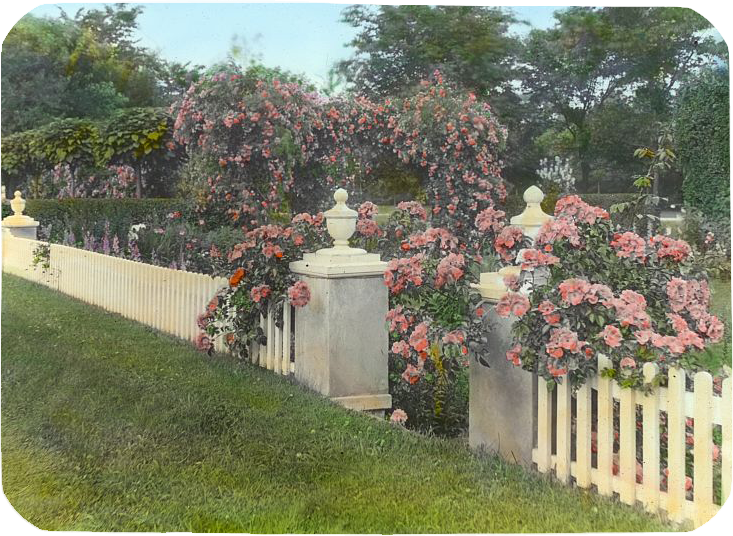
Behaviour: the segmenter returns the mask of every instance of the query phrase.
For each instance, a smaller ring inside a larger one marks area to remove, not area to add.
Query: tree
[[[402,93],[429,76],[437,69],[447,78],[482,97],[506,90],[512,77],[511,69],[512,57],[518,46],[517,40],[508,35],[508,25],[517,21],[511,14],[501,9],[471,6],[380,6],[376,9],[370,6],[356,5],[348,8],[343,12],[342,21],[360,30],[350,45],[356,48],[355,56],[339,63],[338,69],[359,92],[380,97]]]
[[[663,119],[663,115],[669,113],[675,90],[682,78],[724,53],[712,37],[700,37],[700,32],[711,27],[707,20],[691,10],[679,8],[593,8],[582,7],[555,12],[556,27],[546,30],[535,30],[528,36],[523,60],[522,85],[530,100],[539,109],[549,111],[572,139],[573,151],[580,169],[581,189],[589,189],[599,138],[593,127],[599,123],[598,117],[612,104],[618,109],[632,105],[645,114],[645,123],[651,125]],[[652,144],[651,139],[634,141],[636,145]]]
[[[37,128],[55,119],[71,117],[97,119],[106,117],[116,110],[127,107],[142,107],[166,105],[183,92],[198,75],[200,68],[164,61],[135,42],[133,36],[142,7],[130,7],[121,4],[94,10],[79,10],[72,18],[62,10],[59,18],[53,19],[26,15],[11,30],[2,46],[2,134]]]

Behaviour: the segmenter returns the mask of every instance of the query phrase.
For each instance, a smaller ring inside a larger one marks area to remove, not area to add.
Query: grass
[[[220,357],[208,358],[172,338],[15,277],[4,275],[2,313],[2,457],[4,493],[19,514],[41,529],[75,531],[164,531],[284,533],[378,532],[382,533],[667,531],[673,528],[639,510],[589,492],[568,488],[487,455],[475,455],[460,441],[424,437],[362,414],[352,413],[276,375]]]

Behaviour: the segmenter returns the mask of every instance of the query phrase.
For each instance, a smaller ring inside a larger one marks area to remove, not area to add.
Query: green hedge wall
[[[50,226],[50,239],[54,242],[61,242],[65,231],[71,229],[79,239],[84,231],[91,231],[98,237],[103,233],[106,222],[109,222],[111,235],[126,236],[131,225],[149,221],[164,220],[169,213],[179,211],[189,220],[193,215],[193,201],[175,198],[115,199],[99,199],[77,198],[59,200],[49,199],[31,199],[27,201],[25,213],[40,222],[42,230]],[[3,204],[3,215],[10,212],[10,208]]]
[[[729,102],[729,76],[727,70],[719,69],[705,73],[682,90],[675,118],[675,133],[677,152],[684,174],[682,190],[685,203],[700,209],[705,215],[713,219],[730,220],[730,125]]]

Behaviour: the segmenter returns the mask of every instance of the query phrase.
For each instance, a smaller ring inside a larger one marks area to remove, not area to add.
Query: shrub
[[[692,250],[686,242],[658,235],[647,240],[631,232],[613,232],[606,210],[589,206],[575,195],[560,199],[556,207],[556,219],[545,224],[537,236],[534,248],[523,251],[519,257],[523,279],[533,287],[529,298],[511,292],[497,304],[497,311],[502,317],[512,313],[521,318],[512,326],[516,344],[506,355],[516,365],[535,372],[549,381],[570,381],[575,388],[597,372],[595,356],[600,352],[610,356],[614,367],[606,372],[625,387],[642,385],[641,369],[645,362],[658,362],[662,376],[670,366],[680,363],[687,351],[702,348],[721,339],[724,327],[719,319],[708,312],[710,293],[703,273],[697,273],[691,260]]]
[[[59,243],[64,241],[65,235],[71,233],[80,238],[87,232],[98,238],[105,232],[105,226],[109,225],[109,233],[124,238],[132,225],[157,220],[164,220],[169,213],[180,212],[191,222],[196,220],[192,202],[182,199],[91,199],[75,198],[58,200],[54,199],[27,199],[25,213],[40,222],[40,234],[49,241]]]
[[[685,203],[700,209],[707,217],[714,218],[730,219],[730,156],[729,75],[727,69],[705,71],[700,77],[681,90],[675,118],[675,134],[680,162],[684,171],[683,194]]]

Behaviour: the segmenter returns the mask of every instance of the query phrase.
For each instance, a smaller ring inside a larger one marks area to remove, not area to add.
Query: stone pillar
[[[532,465],[532,452],[535,442],[537,395],[537,386],[536,375],[516,367],[506,359],[506,352],[512,346],[510,332],[514,319],[498,317],[494,310],[495,301],[489,300],[490,305],[487,312],[490,326],[489,336],[493,343],[488,355],[481,356],[489,364],[489,368],[474,360],[470,361],[469,376],[469,443],[472,448],[482,448],[497,453],[507,461],[528,466]]]
[[[382,277],[387,264],[381,261],[378,254],[368,254],[365,250],[349,247],[348,241],[355,229],[357,213],[346,206],[347,192],[340,188],[334,195],[336,206],[325,213],[328,231],[334,239],[334,247],[320,250],[290,264],[290,270],[299,275],[310,287],[311,299],[306,306],[296,311],[296,362],[295,377],[305,385],[352,409],[368,411],[381,411],[391,407],[388,382],[388,332],[385,317],[388,310],[388,293]]]
[[[503,277],[521,272],[519,266],[505,266],[497,272],[481,273],[479,284],[475,286],[488,302],[489,336],[492,342],[491,351],[482,357],[489,367],[472,360],[470,364],[469,409],[469,443],[472,448],[483,448],[498,453],[508,462],[532,465],[532,452],[536,438],[537,376],[513,365],[506,358],[506,352],[512,347],[511,327],[515,319],[498,317],[493,306],[508,290],[503,282]],[[522,228],[525,235],[534,240],[543,224],[553,217],[542,212],[540,204],[544,198],[542,191],[534,185],[524,192],[524,199],[527,205],[523,213],[510,219],[511,224]],[[529,288],[524,285],[520,292],[528,292]]]
[[[3,233],[7,233],[16,237],[37,240],[37,230],[39,222],[30,217],[22,214],[25,208],[26,202],[22,197],[20,191],[15,191],[13,199],[10,204],[14,214],[3,219],[2,222]],[[2,200],[5,201],[4,186],[3,191]]]

